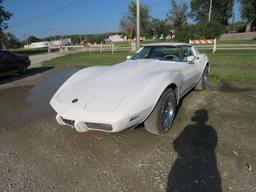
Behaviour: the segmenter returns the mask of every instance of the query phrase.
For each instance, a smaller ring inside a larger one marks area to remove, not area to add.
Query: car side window
[[[142,49],[138,52],[133,55],[131,59],[134,60],[139,59],[143,59],[148,57],[150,53],[151,49],[151,48],[146,47]]]

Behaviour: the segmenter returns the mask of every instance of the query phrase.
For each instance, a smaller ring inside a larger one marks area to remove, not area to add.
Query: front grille
[[[102,130],[108,131],[112,131],[113,130],[112,125],[108,124],[94,123],[86,122],[85,124],[89,127],[87,128]]]
[[[62,121],[67,124],[71,126],[74,126],[75,121],[73,120],[69,120],[62,117],[61,116]]]

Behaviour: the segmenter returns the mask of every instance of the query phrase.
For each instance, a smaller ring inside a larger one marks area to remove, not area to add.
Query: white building
[[[67,45],[71,45],[72,43],[71,39],[61,39],[59,40],[54,40],[50,42],[51,45],[56,46],[65,45],[63,46]]]
[[[71,45],[72,43],[71,39],[63,39],[59,40],[49,41],[37,42],[26,45],[24,45],[24,48],[27,49],[42,48],[46,48],[50,46],[58,46],[62,45],[66,46],[67,45]]]
[[[126,42],[127,41],[127,37],[125,36],[120,35],[116,34],[117,35],[112,35],[108,37],[108,41],[113,42],[111,43],[118,42]]]
[[[50,42],[46,41],[42,41],[44,42],[37,42],[26,45],[24,45],[24,48],[28,49],[39,48],[44,48],[49,47]]]

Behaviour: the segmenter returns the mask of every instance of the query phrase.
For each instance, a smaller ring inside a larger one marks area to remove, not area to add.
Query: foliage
[[[157,37],[158,40],[162,35],[164,39],[169,35],[170,35],[170,25],[167,20],[163,20],[155,18],[152,18],[151,23],[151,28],[150,26],[151,30],[147,33],[152,37],[153,36]]]
[[[246,32],[255,31],[256,31],[256,0],[240,0],[241,6],[241,14],[242,18],[246,20],[247,21]]]
[[[23,45],[22,44],[19,40],[14,34],[7,32],[4,37],[3,40],[3,45],[6,46],[4,47],[8,49],[13,48],[19,48]]]
[[[135,33],[136,20],[137,16],[137,5],[135,1],[131,1],[128,8],[128,13],[121,19],[120,24],[120,30],[128,36],[132,36],[133,37]],[[149,11],[150,13],[150,8],[148,5],[144,4],[140,4],[140,17],[141,35],[147,37],[148,37],[151,35],[147,32],[149,32],[150,26],[150,18]],[[134,30],[133,31],[133,32],[130,31]]]
[[[171,0],[171,7],[169,11],[169,14],[167,14],[167,18],[169,22],[171,27],[175,29],[175,40],[178,41],[182,41],[184,42],[191,38],[191,29],[193,28],[187,25],[188,9],[188,5],[185,3],[177,3],[176,0]]]
[[[212,11],[211,20],[216,21],[217,21],[223,25],[225,26],[228,25],[228,19],[232,16],[232,12],[234,1],[235,0],[213,0],[212,5]],[[191,15],[195,22],[202,23],[208,21],[208,17],[209,9],[210,4],[209,1],[201,0],[191,0]]]
[[[198,29],[197,30],[198,38],[200,38],[200,37],[204,39],[214,39],[218,37],[223,33],[224,29],[223,25],[221,24],[217,21],[213,21],[209,22],[205,22],[197,26]]]
[[[56,35],[48,37],[47,37],[41,40],[47,41],[63,39],[71,39],[72,43],[72,44],[79,45],[81,41],[85,41],[91,43],[98,43],[105,42],[105,39],[109,36],[118,33],[110,32],[106,32],[108,33],[91,34],[82,34],[64,35]],[[121,34],[119,31],[118,34]]]
[[[169,14],[167,14],[168,20],[169,20],[171,25],[176,28],[181,28],[186,25],[187,25],[187,20],[188,12],[187,14],[188,9],[188,5],[186,3],[182,3],[178,4],[175,0],[171,0],[171,7],[169,11]]]
[[[216,38],[222,34],[224,29],[222,25],[218,22],[217,21],[213,21],[211,22],[206,22],[194,25],[189,25],[184,28],[177,29],[175,33],[175,40],[177,41],[184,42],[188,42],[189,39],[214,39]]]
[[[128,39],[130,39],[134,36],[135,24],[130,20],[128,16],[125,16],[121,19],[120,24],[120,29],[123,33],[127,35]]]
[[[43,40],[37,37],[32,35],[33,36],[29,36],[25,41],[26,44],[29,44],[42,41]]]
[[[2,46],[2,42],[5,36],[4,32],[8,27],[7,22],[10,18],[12,15],[11,13],[5,10],[4,9],[3,4],[4,0],[0,0],[0,49]]]
[[[238,22],[232,23],[227,26],[226,27],[225,32],[244,32],[246,27],[246,22],[240,22],[242,21]]]

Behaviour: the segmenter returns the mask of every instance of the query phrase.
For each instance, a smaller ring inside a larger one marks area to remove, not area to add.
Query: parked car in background
[[[14,73],[24,74],[27,70],[28,66],[29,67],[31,62],[28,56],[23,54],[19,54],[12,52],[4,50],[0,50],[0,76],[3,76]]]
[[[182,43],[161,43],[145,45],[126,61],[122,63],[111,66],[100,66],[83,69],[76,73],[68,79],[54,95],[50,103],[57,113],[56,119],[59,124],[73,126],[78,132],[84,132],[90,130],[94,130],[110,132],[118,132],[128,128],[134,127],[144,122],[146,130],[153,134],[159,135],[167,132],[173,123],[176,112],[176,108],[181,98],[197,85],[204,89],[207,87],[209,66],[208,58],[205,54],[201,54],[197,49],[188,44]]]

